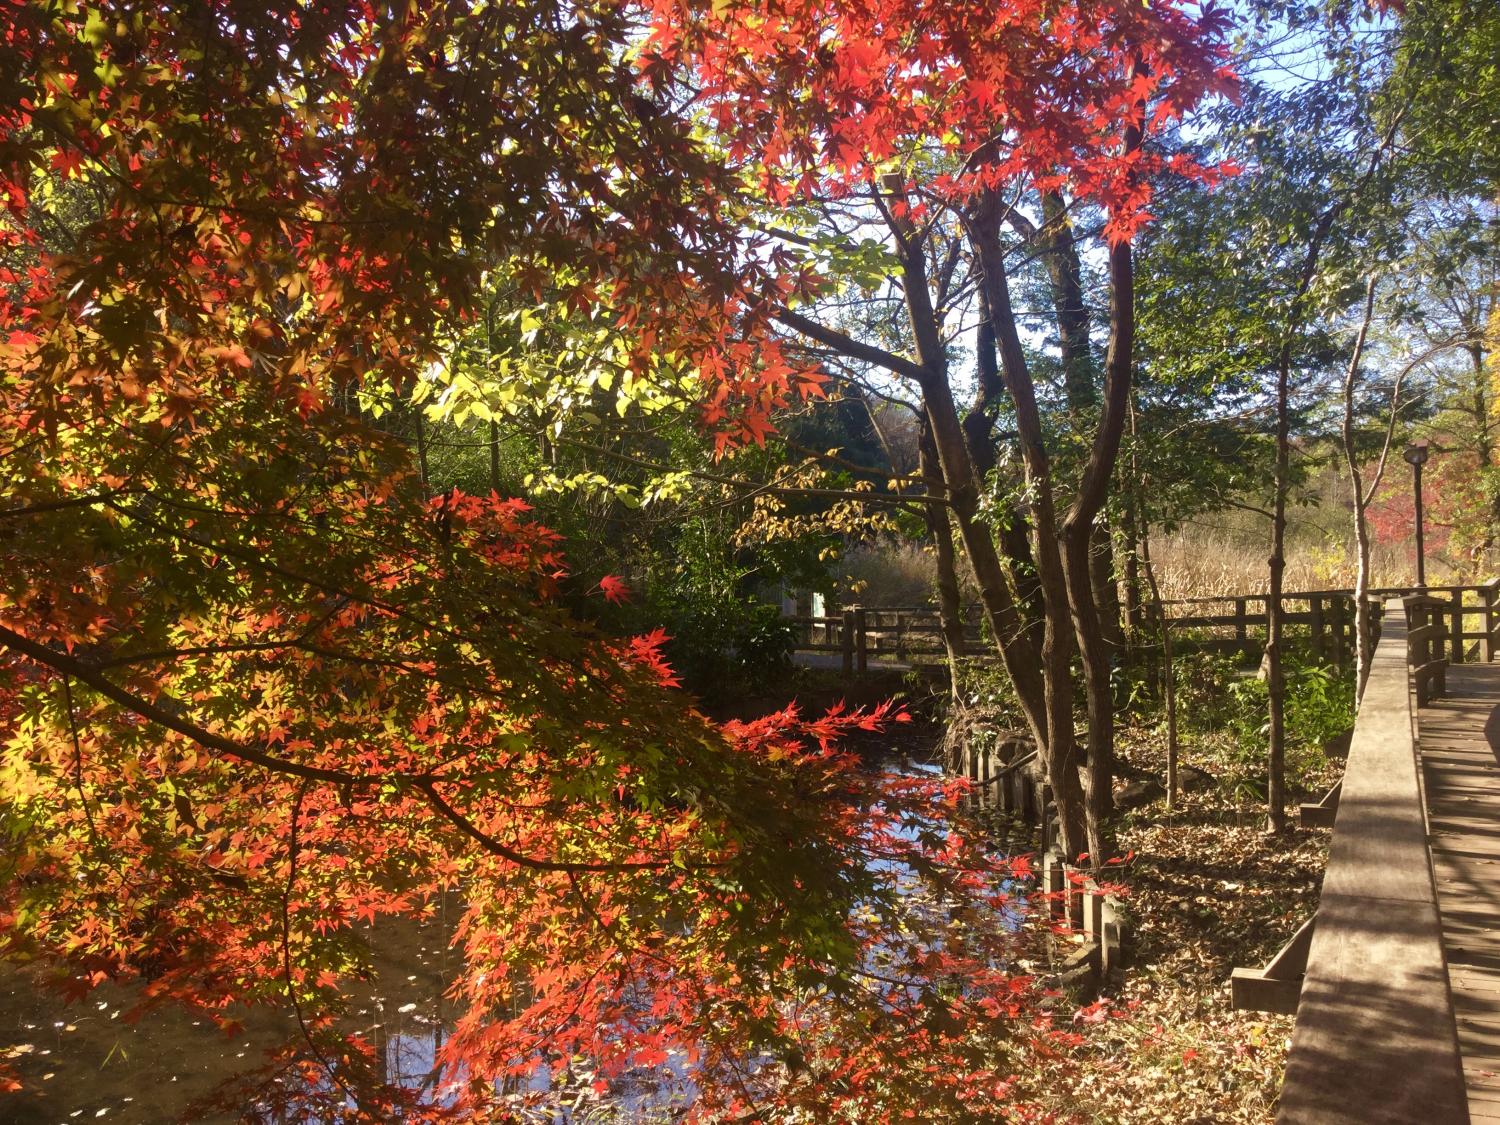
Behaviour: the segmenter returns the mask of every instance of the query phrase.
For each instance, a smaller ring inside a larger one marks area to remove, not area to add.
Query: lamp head
[[[1415,466],[1419,466],[1427,462],[1430,451],[1430,442],[1426,439],[1420,439],[1410,444],[1403,452],[1403,459]]]

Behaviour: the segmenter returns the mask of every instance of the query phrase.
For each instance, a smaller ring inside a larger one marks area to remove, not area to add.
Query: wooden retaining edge
[[[1340,794],[1328,864],[1312,931],[1277,1125],[1457,1125],[1470,1121],[1441,934],[1415,746],[1407,660],[1406,619],[1400,600],[1386,603],[1381,636],[1358,714]]]
[[[1080,1001],[1090,1001],[1105,984],[1118,975],[1125,963],[1125,926],[1120,902],[1088,876],[1078,880],[1069,875],[1082,876],[1083,872],[1066,864],[1055,850],[1048,849],[1043,856],[1040,887],[1052,897],[1049,907],[1053,913],[1053,921],[1076,934],[1080,941],[1076,948],[1064,955],[1053,971],[1059,986],[1068,990]]]

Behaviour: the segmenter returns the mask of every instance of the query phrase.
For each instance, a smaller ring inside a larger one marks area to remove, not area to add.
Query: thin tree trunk
[[[1351,486],[1357,559],[1354,593],[1355,640],[1357,699],[1361,697],[1368,678],[1374,647],[1370,617],[1363,611],[1370,585],[1370,538],[1367,514],[1368,497],[1355,443],[1355,394],[1361,357],[1373,313],[1376,280],[1372,275],[1367,283],[1364,313],[1343,384],[1343,415],[1341,431],[1343,450]]]
[[[1142,519],[1138,537],[1132,532],[1132,559],[1138,543],[1140,566],[1148,583],[1155,614],[1161,630],[1163,654],[1162,681],[1167,740],[1166,793],[1168,813],[1174,812],[1178,785],[1179,747],[1175,691],[1175,670],[1171,628],[1154,570],[1150,553],[1149,523]],[[1131,515],[1132,526],[1142,508],[1139,499],[1142,483],[1136,458],[1137,444],[1136,413],[1132,393],[1129,410],[1129,427],[1131,438],[1131,463],[1132,487],[1128,490],[1127,510]]]
[[[993,430],[995,407],[1007,392],[999,372],[995,330],[987,314],[982,311],[976,339],[976,363],[978,382],[975,399],[963,421],[965,438],[976,475],[981,481],[996,468],[997,460]],[[1045,624],[1045,607],[1030,537],[1030,523],[1023,509],[1013,508],[1002,522],[996,533],[999,548],[1006,563],[1018,608],[1025,626],[1029,643],[1039,652],[1043,644]]]
[[[1124,617],[1128,632],[1127,637],[1132,636],[1143,627],[1143,615],[1141,589],[1140,545],[1143,539],[1135,487],[1126,490],[1123,531],[1125,539],[1123,564],[1124,606]]]
[[[1323,246],[1336,221],[1360,189],[1374,176],[1395,138],[1402,114],[1398,112],[1388,125],[1385,136],[1358,183],[1326,207],[1318,217],[1310,235],[1298,284],[1291,297],[1286,325],[1276,362],[1276,459],[1267,616],[1267,642],[1265,651],[1268,691],[1268,829],[1281,833],[1287,825],[1285,805],[1285,676],[1283,664],[1284,608],[1280,599],[1284,590],[1286,506],[1289,483],[1290,378],[1294,344],[1306,314],[1305,301],[1314,281]]]
[[[500,490],[500,437],[498,423],[492,419],[489,423],[489,472],[490,486],[493,493],[498,494]]]
[[[1112,657],[1124,653],[1125,643],[1118,578],[1116,574],[1113,536],[1106,512],[1100,512],[1096,519],[1093,531],[1090,560],[1090,578],[1106,649]]]
[[[951,698],[957,704],[961,695],[959,663],[962,657],[964,642],[961,598],[956,568],[956,555],[948,508],[941,500],[947,496],[929,423],[924,420],[921,429],[919,445],[919,472],[925,483],[928,495],[935,498],[924,505],[924,518],[936,551],[938,607],[941,632],[948,660]]]
[[[1166,613],[1150,556],[1149,531],[1141,536],[1141,563],[1151,594],[1152,601],[1161,631],[1163,651],[1163,701],[1165,710],[1167,743],[1166,788],[1167,812],[1174,812],[1179,783],[1179,743],[1175,694],[1175,668],[1170,620]]]
[[[1354,599],[1357,667],[1357,697],[1362,696],[1374,651],[1373,622],[1365,610],[1371,576],[1370,567],[1371,538],[1368,523],[1368,510],[1383,480],[1401,407],[1401,390],[1405,379],[1412,370],[1442,349],[1434,349],[1413,358],[1400,370],[1393,381],[1383,441],[1369,480],[1365,481],[1357,459],[1354,429],[1354,397],[1359,366],[1373,312],[1375,281],[1373,277],[1368,283],[1364,315],[1346,373],[1343,391],[1342,443],[1346,466],[1350,475],[1354,505],[1356,544],[1358,558]]]
[[[1083,295],[1081,262],[1064,198],[1056,191],[1041,193],[1042,227],[1039,232],[1052,289],[1065,396],[1076,432],[1085,433],[1099,405],[1096,364],[1092,350],[1088,309]],[[1109,652],[1118,652],[1123,645],[1109,527],[1096,516],[1088,565],[1093,596],[1103,640]]]
[[[1283,832],[1287,826],[1285,806],[1285,679],[1283,661],[1284,608],[1282,602],[1285,565],[1284,551],[1289,470],[1289,396],[1291,335],[1283,344],[1277,368],[1276,426],[1276,451],[1267,609],[1267,642],[1265,648],[1268,694],[1268,827],[1273,832]]]

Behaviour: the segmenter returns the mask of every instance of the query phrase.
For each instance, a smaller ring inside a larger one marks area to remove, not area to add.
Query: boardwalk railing
[[[931,606],[849,606],[822,616],[792,615],[787,618],[797,630],[797,651],[840,653],[846,675],[865,671],[871,661],[889,658],[902,662],[946,655],[939,612]],[[1500,578],[1484,584],[1372,589],[1364,612],[1378,618],[1384,599],[1419,595],[1427,598],[1428,616],[1423,623],[1444,624],[1441,634],[1449,663],[1463,663],[1470,649],[1487,661],[1500,652]],[[1268,594],[1246,594],[1164,602],[1178,648],[1235,652],[1250,660],[1263,648],[1267,619]],[[1282,596],[1286,625],[1306,628],[1314,651],[1331,662],[1342,663],[1352,656],[1355,635],[1353,591],[1346,589],[1286,592]],[[985,637],[979,605],[964,606],[962,656],[986,655],[994,651]]]
[[[1386,599],[1416,596],[1425,597],[1432,623],[1443,622],[1442,638],[1450,663],[1464,663],[1470,648],[1487,661],[1500,652],[1500,578],[1483,584],[1375,588],[1369,591],[1364,611],[1373,619],[1380,617]],[[1175,600],[1165,603],[1173,631],[1192,630],[1203,634],[1194,641],[1194,647],[1240,651],[1249,656],[1262,647],[1269,595],[1257,594]],[[1347,588],[1283,593],[1286,624],[1308,627],[1314,650],[1335,662],[1354,650],[1354,593]]]
[[[1278,1119],[1279,1125],[1413,1123],[1445,1125],[1469,1121],[1454,1015],[1444,955],[1413,725],[1413,678],[1421,683],[1423,667],[1442,663],[1430,650],[1441,638],[1433,628],[1445,608],[1427,597],[1386,602],[1380,637],[1354,728],[1319,905],[1309,931],[1299,934],[1306,955]],[[1236,970],[1236,997],[1254,971]],[[1412,653],[1421,660],[1413,677],[1408,666]],[[1290,947],[1279,960],[1299,961]],[[1408,610],[1421,624],[1408,628]]]
[[[797,630],[795,645],[796,651],[841,653],[845,674],[866,671],[870,660],[889,657],[901,662],[923,657],[939,657],[947,655],[938,610],[928,606],[904,606],[872,607],[853,605],[823,616],[793,615],[786,618]],[[979,606],[971,605],[963,610],[964,655],[983,655],[993,650],[984,641]]]

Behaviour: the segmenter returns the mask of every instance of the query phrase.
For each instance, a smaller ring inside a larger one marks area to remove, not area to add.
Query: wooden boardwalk
[[[1500,663],[1458,664],[1447,669],[1447,694],[1416,712],[1422,771],[1429,817],[1430,847],[1446,958],[1472,1122],[1500,1125]]]

